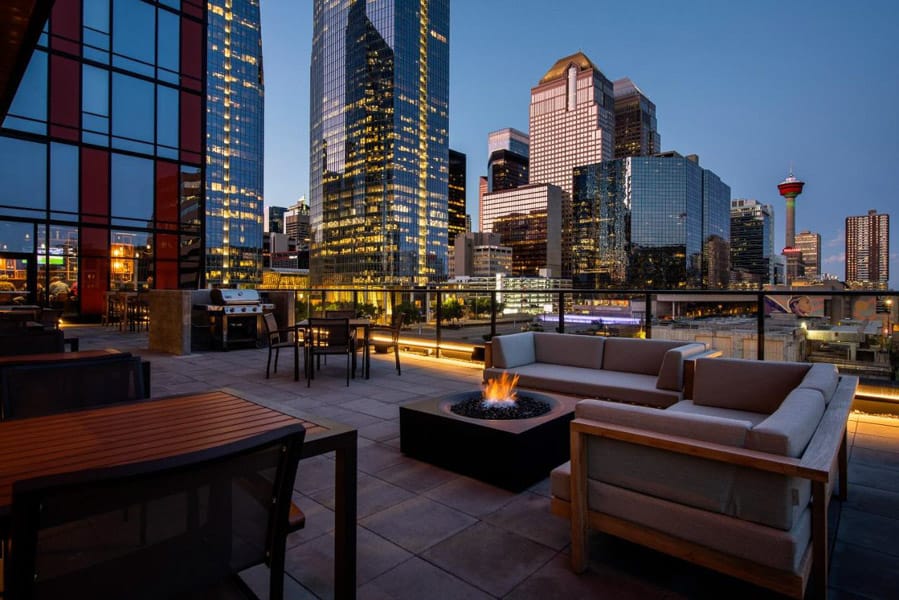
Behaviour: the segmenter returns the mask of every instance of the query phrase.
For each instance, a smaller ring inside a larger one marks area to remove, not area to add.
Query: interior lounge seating
[[[292,489],[305,432],[301,425],[292,425],[204,451],[166,459],[18,481],[13,488],[10,553],[4,563],[7,598],[46,598],[145,599],[194,597],[213,598],[258,598],[237,574],[252,566],[265,563],[269,568],[269,599],[283,599],[286,527]],[[126,519],[128,509],[141,505],[143,520]]]

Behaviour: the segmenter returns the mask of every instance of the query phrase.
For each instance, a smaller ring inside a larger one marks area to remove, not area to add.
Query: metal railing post
[[[765,330],[765,299],[763,293],[758,293],[757,298],[757,360],[762,361],[764,360]]]
[[[564,321],[564,292],[560,291],[558,294],[559,307],[558,314],[558,333],[564,333],[565,326]]]
[[[442,292],[438,289],[436,293],[436,317],[435,340],[435,357],[439,358],[440,354],[441,334],[442,306]]]
[[[358,290],[354,289],[353,292],[353,308],[354,314],[358,314]]]
[[[645,336],[648,340],[652,338],[652,307],[651,303],[652,299],[652,294],[646,292],[645,297],[645,309],[644,313],[645,327]]]
[[[490,339],[496,335],[496,327],[497,297],[496,290],[491,290],[490,303],[491,318],[490,329]]]

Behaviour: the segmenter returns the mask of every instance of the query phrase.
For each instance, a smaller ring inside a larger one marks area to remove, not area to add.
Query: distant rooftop
[[[546,73],[539,83],[543,84],[566,77],[569,66],[573,64],[581,70],[592,69],[597,71],[601,70],[585,55],[580,51],[576,53],[559,59]]]

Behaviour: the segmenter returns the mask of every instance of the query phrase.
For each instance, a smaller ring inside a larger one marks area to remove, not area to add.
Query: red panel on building
[[[155,286],[158,289],[178,289],[179,285],[178,257],[179,255],[179,236],[175,234],[156,234],[156,260],[155,267],[156,271]]]
[[[180,138],[181,160],[194,164],[198,164],[203,150],[201,142],[201,124],[206,112],[202,110],[203,103],[200,96],[182,90],[180,97]]]
[[[81,176],[80,212],[84,223],[109,224],[109,152],[86,147],[82,147],[80,156]]]
[[[178,164],[159,160],[156,163],[156,179],[155,216],[157,228],[167,230],[177,231],[179,215],[179,181],[180,173]]]
[[[105,315],[106,309],[106,293],[108,289],[108,270],[109,264],[107,258],[86,257],[83,253],[80,260],[81,278],[81,283],[79,292],[81,297],[81,314]],[[97,233],[105,237],[105,232],[101,230],[92,230],[91,234]],[[82,235],[87,234],[86,229]]]
[[[180,55],[181,71],[181,86],[199,91],[202,89],[203,67],[203,60],[205,53],[204,29],[201,23],[182,16],[181,23],[181,51]]]
[[[49,105],[50,136],[77,142],[79,138],[80,123],[81,77],[81,66],[78,61],[58,55],[52,54],[50,58],[50,82]]]
[[[50,46],[55,51],[60,51],[80,56],[81,52],[81,0],[56,0],[53,5],[50,21]]]

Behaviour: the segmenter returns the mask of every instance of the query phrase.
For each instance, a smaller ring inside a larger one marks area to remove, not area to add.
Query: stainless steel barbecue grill
[[[226,351],[233,345],[257,345],[259,340],[259,321],[263,312],[274,308],[273,304],[263,303],[259,292],[253,289],[214,289],[210,291],[211,304],[206,305],[194,305],[194,310],[204,312],[208,322],[210,338],[214,346]]]

